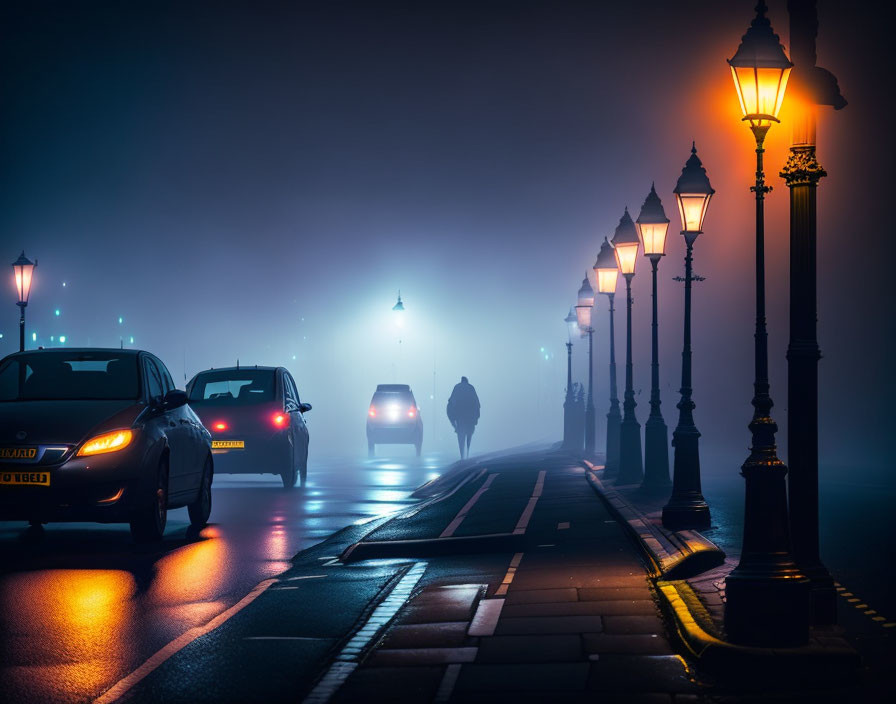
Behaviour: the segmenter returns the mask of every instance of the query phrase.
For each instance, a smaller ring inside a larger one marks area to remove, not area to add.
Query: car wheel
[[[136,511],[129,522],[132,535],[135,541],[141,543],[159,541],[163,536],[167,521],[168,479],[168,463],[167,458],[161,461],[158,468],[154,491],[144,500],[144,506]]]
[[[293,488],[295,486],[298,479],[298,473],[295,464],[295,455],[294,446],[290,443],[287,455],[287,462],[288,464],[281,473],[281,477],[284,488],[289,489]]]
[[[207,523],[211,512],[212,504],[212,494],[211,490],[213,477],[213,468],[211,457],[207,457],[204,464],[198,495],[196,501],[188,505],[188,513],[191,526],[198,528],[204,527]]]
[[[375,455],[375,443],[369,440],[368,441],[368,457],[373,458]]]

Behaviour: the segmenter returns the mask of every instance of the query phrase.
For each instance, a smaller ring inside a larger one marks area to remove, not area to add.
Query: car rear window
[[[393,403],[397,403],[414,404],[414,399],[413,394],[409,391],[400,391],[396,392],[388,391],[376,391],[371,402],[375,405]]]
[[[106,352],[41,351],[7,359],[0,368],[0,401],[48,400],[137,400],[140,395],[137,355]]]
[[[190,403],[205,402],[226,405],[244,405],[275,400],[274,382],[276,373],[272,370],[234,370],[202,373],[198,375],[192,385],[189,396]]]

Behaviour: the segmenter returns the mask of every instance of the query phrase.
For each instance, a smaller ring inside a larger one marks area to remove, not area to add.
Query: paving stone
[[[584,690],[589,674],[589,662],[575,663],[484,664],[473,663],[462,666],[455,688],[455,695],[473,691],[502,692],[533,692],[574,691]],[[454,696],[459,701],[465,701],[465,696]]]
[[[403,612],[400,623],[412,624],[454,621],[469,621],[472,617],[474,603],[481,592],[479,587],[452,589],[427,589],[413,599]]]
[[[509,662],[513,663],[563,661],[579,661],[583,660],[581,637],[577,635],[498,635],[481,638],[476,662]]]
[[[465,621],[458,622],[446,622],[419,624],[403,624],[393,627],[385,636],[382,642],[382,647],[393,648],[444,647],[458,647],[466,644],[468,640],[466,633],[469,624]]]
[[[455,663],[466,663],[475,661],[477,647],[459,647],[457,648],[425,648],[391,649],[379,648],[369,657],[365,661],[365,666],[377,667],[382,666],[408,666]]]
[[[656,615],[635,615],[633,616],[606,616],[603,618],[604,632],[612,634],[665,634],[665,628],[661,619]]]
[[[673,650],[664,636],[655,634],[616,634],[601,633],[597,634],[583,634],[583,643],[586,654],[673,654]]]
[[[627,562],[638,567],[638,573],[633,572],[628,564],[623,566],[606,564],[586,569],[579,567],[559,572],[555,569],[528,571],[524,567],[518,572],[513,585],[519,589],[544,589],[562,587],[589,588],[606,587],[614,588],[646,586],[646,575],[632,557]]]
[[[506,605],[502,611],[502,617],[553,616],[576,615],[647,615],[656,614],[657,608],[652,600],[615,600],[613,601],[587,601]]]
[[[505,609],[508,605],[519,604],[559,602],[575,601],[578,599],[577,590],[574,588],[550,588],[546,589],[528,590],[513,589],[509,591],[506,597]]]
[[[578,589],[578,599],[582,601],[599,600],[603,601],[620,600],[652,600],[653,598],[650,590],[647,586],[645,578],[644,584],[633,587],[615,587],[584,588]]]
[[[499,621],[495,631],[496,635],[530,634],[564,634],[595,633],[603,631],[602,616],[585,616],[546,616],[511,618],[502,617]]]
[[[697,688],[688,678],[686,669],[680,657],[673,655],[657,655],[655,656],[609,656],[592,663],[587,685],[589,690],[593,690],[620,693],[695,692]]]
[[[387,668],[362,668],[355,671],[335,694],[330,702],[350,704],[357,702],[405,702],[409,704],[432,700],[435,696],[444,673],[444,667]]]

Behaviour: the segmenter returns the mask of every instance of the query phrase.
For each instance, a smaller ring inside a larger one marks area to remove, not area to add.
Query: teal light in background
[[[59,341],[61,344],[65,344],[66,340],[66,336],[63,335],[59,337]]]
[[[129,341],[130,339],[130,344],[134,344],[134,337],[132,336],[130,336]]]
[[[60,309],[55,309],[55,311],[54,312],[57,317],[61,315],[61,313]]]
[[[123,317],[120,316],[118,319],[118,323],[121,324],[123,324]]]
[[[36,341],[37,340],[37,336],[36,332],[33,332],[32,335],[32,341]]]

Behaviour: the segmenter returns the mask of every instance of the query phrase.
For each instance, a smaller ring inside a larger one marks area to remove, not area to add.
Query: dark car
[[[311,404],[301,402],[295,382],[290,373],[283,367],[239,367],[212,369],[198,373],[187,385],[189,403],[212,434],[212,451],[215,455],[215,468],[220,473],[273,473],[281,476],[284,487],[293,488],[298,480],[304,485],[307,477],[309,434],[303,414],[312,408]]]
[[[128,522],[136,541],[160,540],[165,530],[168,508],[188,506],[191,525],[204,526],[210,514],[213,473],[210,436],[188,405],[185,391],[177,390],[165,365],[156,357],[144,351],[116,349],[76,348],[18,352],[0,360],[0,520],[26,520],[35,525],[55,521]]]
[[[421,454],[423,435],[422,419],[410,386],[403,384],[379,384],[373,396],[368,411],[367,426],[368,454],[374,457],[376,444],[414,444],[417,456]]]

